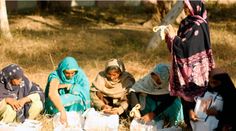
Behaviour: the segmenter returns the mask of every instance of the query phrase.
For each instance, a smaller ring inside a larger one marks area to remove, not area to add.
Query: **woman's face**
[[[187,5],[184,3],[184,11],[187,16],[190,15],[190,11]]]
[[[151,74],[153,80],[157,83],[156,84],[160,85],[161,84],[161,80],[159,76],[154,73]]]
[[[215,88],[219,86],[221,83],[219,80],[215,80],[214,78],[210,77],[209,80],[209,84],[211,88]]]
[[[13,79],[9,82],[14,86],[19,86],[21,84],[22,80],[21,78],[19,79]]]
[[[115,81],[118,80],[119,77],[121,73],[119,70],[112,70],[107,73],[107,78],[111,79],[111,81]]]
[[[75,75],[76,71],[74,70],[65,70],[64,73],[67,79],[70,79]]]

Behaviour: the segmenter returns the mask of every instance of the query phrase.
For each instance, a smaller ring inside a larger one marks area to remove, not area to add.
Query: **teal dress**
[[[50,82],[54,79],[60,80],[60,84],[70,84],[72,85],[70,89],[68,90],[65,88],[59,89],[58,92],[60,96],[61,101],[66,111],[70,111],[83,112],[87,109],[90,108],[90,97],[89,88],[90,88],[88,79],[85,74],[82,70],[78,65],[76,60],[72,57],[65,57],[59,64],[57,70],[53,72],[49,75],[45,91],[45,95],[46,99],[45,104],[45,110],[46,114],[54,114],[58,112],[58,110],[50,99],[48,95],[50,86],[49,87]],[[66,70],[76,70],[76,72],[72,78],[71,79],[67,79],[63,71]]]

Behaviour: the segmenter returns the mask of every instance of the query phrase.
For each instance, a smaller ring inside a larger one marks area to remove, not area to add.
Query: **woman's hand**
[[[103,110],[111,110],[112,108],[112,107],[108,105],[104,105],[100,108]]]
[[[165,34],[168,35],[168,36],[173,38],[176,34],[176,32],[174,28],[170,25],[169,24],[165,31]]]
[[[66,126],[67,128],[68,125],[66,112],[64,110],[62,113],[61,111],[60,120],[61,124]]]
[[[20,110],[22,107],[21,105],[16,99],[12,98],[6,98],[5,100],[7,104],[8,104],[16,111]]]
[[[195,112],[191,109],[189,112],[189,114],[190,120],[194,121],[198,121],[198,117]]]
[[[156,116],[154,112],[150,112],[146,114],[139,119],[145,122],[149,122],[153,120],[155,116]]]

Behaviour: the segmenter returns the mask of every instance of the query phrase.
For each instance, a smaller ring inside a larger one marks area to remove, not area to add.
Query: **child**
[[[91,97],[92,101],[94,104],[95,108],[106,113],[111,114],[116,114],[121,115],[128,107],[128,98],[127,100],[128,89],[131,88],[135,81],[135,80],[132,75],[125,71],[125,68],[123,62],[117,59],[111,59],[106,63],[105,70],[98,73],[98,74],[96,78],[92,83],[91,90]]]
[[[153,120],[158,121],[163,120],[167,117],[170,123],[170,126],[176,126],[181,123],[183,122],[183,114],[181,102],[179,98],[174,96],[170,96],[168,88],[169,82],[169,66],[165,64],[159,64],[155,66],[155,67],[152,71],[143,78],[138,81],[134,84],[130,90],[130,100],[131,108],[136,108],[140,107],[141,115],[140,119],[144,121],[144,122],[148,122]],[[135,109],[131,109],[130,115],[135,115],[133,116],[139,117],[139,111],[135,111]]]

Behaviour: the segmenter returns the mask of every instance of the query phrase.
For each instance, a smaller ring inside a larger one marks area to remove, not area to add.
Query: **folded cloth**
[[[141,108],[141,105],[140,104],[136,104],[132,109],[129,114],[131,118],[132,117],[140,118],[141,116],[139,109]]]

